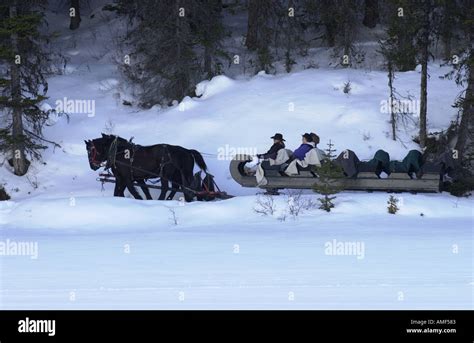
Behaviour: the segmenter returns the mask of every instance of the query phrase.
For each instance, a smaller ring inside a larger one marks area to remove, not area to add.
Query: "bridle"
[[[92,141],[91,140],[91,145],[90,152],[89,161],[92,165],[101,167],[102,162],[97,160],[96,159],[97,156],[100,155],[97,149]]]

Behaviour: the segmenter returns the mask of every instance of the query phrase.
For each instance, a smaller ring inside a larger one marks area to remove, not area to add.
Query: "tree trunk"
[[[444,47],[444,59],[446,60],[450,60],[452,59],[451,50],[452,52],[451,41],[451,36],[449,35],[445,35],[447,36],[443,37]]]
[[[364,14],[363,25],[369,28],[375,28],[375,27],[379,21],[379,17],[378,0],[365,0],[365,10]]]
[[[421,41],[421,72],[420,95],[420,105],[419,140],[421,148],[424,148],[426,145],[427,133],[427,86],[428,72],[427,68],[429,56],[429,6],[428,1],[426,1],[427,5],[425,5],[424,13],[425,19],[425,23],[423,29]]]
[[[420,125],[419,136],[420,145],[423,149],[426,145],[427,131],[427,61],[428,57],[427,51],[427,47],[424,47],[423,49],[421,65],[422,66],[421,73],[421,81],[420,104],[420,118],[419,127]]]
[[[257,50],[258,46],[259,16],[259,0],[248,0],[248,23],[247,28],[246,45],[249,50]]]
[[[19,65],[15,63],[16,58],[10,63],[11,81],[11,95],[13,103],[12,116],[12,137],[14,142],[12,146],[13,150],[12,151],[14,174],[21,176],[27,173],[28,167],[25,154],[25,149],[23,140],[24,138],[23,134],[24,134],[22,117],[22,113],[20,105],[21,99],[21,78]],[[16,34],[11,35],[12,50],[17,54],[18,48],[18,38]],[[17,8],[15,4],[10,6],[10,17],[13,18],[17,16]]]
[[[413,37],[403,32],[401,32],[399,36],[399,50],[404,52],[404,57],[399,60],[398,67],[400,72],[410,71],[415,70],[417,64],[415,55],[412,51],[413,45],[413,40],[412,42]]]
[[[329,47],[334,47],[336,42],[337,24],[335,17],[335,13],[337,9],[334,4],[332,0],[321,0],[319,3],[319,10],[321,19],[321,23],[324,28],[325,32],[324,37]]]
[[[335,45],[335,35],[336,37],[335,31],[336,31],[334,26],[335,26],[333,21],[330,22],[325,24],[326,36],[326,40],[329,47],[334,47]]]
[[[207,43],[206,46],[204,48],[204,71],[209,79],[213,77],[214,75],[212,68],[212,49]]]
[[[464,168],[462,168],[472,176],[474,173],[474,102],[474,66],[472,60],[474,52],[471,48],[470,55],[470,63],[468,71],[468,83],[462,106],[462,117],[459,125],[458,136],[455,149],[458,151],[458,155]]]
[[[452,47],[453,31],[455,28],[454,20],[452,19],[456,17],[456,1],[445,1],[443,7],[442,6],[443,12],[443,17],[441,25],[441,38],[444,46],[443,51],[444,59],[449,61],[452,57]]]
[[[214,64],[214,58],[219,42],[219,37],[216,32],[219,28],[221,19],[222,5],[222,0],[207,0],[208,6],[207,4],[208,17],[202,28],[204,31],[204,57],[203,55],[204,63],[204,72],[209,79],[217,74],[217,69]]]
[[[183,74],[179,72],[179,70],[184,71],[185,67],[182,62],[183,62],[182,57],[182,35],[181,24],[184,19],[180,17],[176,14],[178,14],[180,10],[180,1],[176,1],[175,14],[176,16],[175,34],[176,40],[176,58],[178,74],[179,79],[176,87],[176,91],[175,93],[180,101],[183,97],[184,92],[185,94],[185,88],[184,83]]]
[[[74,16],[70,16],[70,27],[69,25],[70,30],[75,30],[79,28],[81,20],[80,11],[80,0],[71,0],[70,10],[70,12],[72,8],[75,11]]]
[[[394,74],[392,62],[388,62],[388,76],[389,80],[388,83],[390,91],[390,95],[389,99],[390,103],[390,117],[392,132],[392,138],[395,142],[396,138],[396,115],[394,107],[394,103],[395,99],[393,85]]]

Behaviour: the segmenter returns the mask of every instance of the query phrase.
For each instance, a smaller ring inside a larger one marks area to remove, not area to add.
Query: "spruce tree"
[[[387,32],[388,36],[388,41],[392,42],[393,48],[391,48],[391,63],[397,67],[400,71],[413,70],[417,64],[421,64],[420,93],[419,133],[418,140],[420,145],[423,149],[426,144],[427,136],[428,90],[427,86],[428,74],[428,63],[432,55],[431,48],[432,45],[439,35],[439,13],[443,12],[440,8],[440,3],[435,0],[414,1],[402,0],[390,0],[390,18]]]
[[[267,73],[273,71],[273,65],[272,65],[274,58],[271,50],[272,42],[275,43],[275,35],[277,28],[275,23],[278,19],[278,13],[281,12],[281,7],[279,2],[275,2],[271,0],[248,0],[248,23],[245,44],[248,50],[256,52],[257,61],[256,62],[256,72],[263,70]]]
[[[342,190],[340,186],[336,185],[339,179],[344,176],[343,170],[332,161],[336,158],[334,145],[330,140],[325,151],[325,159],[321,162],[321,166],[316,168],[315,171],[318,176],[318,183],[313,185],[313,191],[322,195],[322,197],[317,199],[322,203],[319,208],[329,212],[334,206],[333,202],[336,198],[335,194],[339,193]]]
[[[388,213],[392,214],[396,214],[398,212],[399,208],[397,205],[399,201],[397,198],[392,195],[390,195],[388,202],[387,200],[388,208],[387,206]]]
[[[459,5],[460,7],[460,15],[459,19],[461,32],[465,38],[465,44],[460,45],[454,52],[454,58],[451,60],[456,83],[465,89],[456,100],[455,105],[458,109],[460,114],[457,123],[457,138],[455,147],[457,166],[460,176],[466,184],[474,185],[474,47],[472,43],[474,40],[474,6],[468,1],[461,1]]]
[[[325,32],[324,34],[324,38],[327,43],[329,47],[334,47],[336,43],[336,37],[338,29],[338,19],[336,15],[337,11],[338,4],[337,4],[331,0],[322,0],[318,3],[319,7],[317,10],[320,16],[320,21],[323,27]]]
[[[454,44],[461,38],[459,34],[461,29],[461,18],[464,14],[462,12],[464,6],[461,5],[462,1],[456,0],[441,0],[441,6],[439,26],[439,34],[443,43],[443,57],[445,60],[449,60],[453,57],[452,55],[454,48]]]
[[[117,13],[127,16],[132,24],[132,28],[124,41],[125,51],[124,61],[120,61],[120,69],[134,87],[140,106],[148,108],[156,104],[170,104],[174,99],[179,101],[184,97],[193,95],[196,84],[203,79],[211,77],[221,72],[221,59],[228,59],[222,47],[221,42],[225,35],[221,19],[221,13],[222,5],[220,0],[203,1],[199,0],[118,0],[117,7],[113,8]]]
[[[388,8],[387,29],[386,31],[388,38],[393,46],[393,51],[396,51],[393,56],[393,64],[397,70],[402,71],[414,70],[416,66],[416,49],[414,45],[414,38],[419,29],[418,21],[415,15],[415,11],[414,2],[409,0],[388,0],[387,6]]]
[[[271,18],[274,14],[273,9],[274,3],[270,0],[248,0],[248,19],[246,39],[245,43],[247,48],[252,51],[256,51],[263,48],[268,45],[271,38],[271,29],[270,22]]]
[[[25,175],[30,163],[26,156],[39,159],[41,149],[46,148],[42,134],[42,129],[48,119],[49,111],[41,110],[40,103],[45,100],[48,86],[46,79],[50,64],[50,56],[45,52],[42,44],[47,39],[40,33],[39,28],[43,22],[41,6],[45,3],[37,0],[31,1],[7,0],[0,5],[0,47],[0,62],[6,66],[5,72],[0,74],[0,109],[10,115],[0,129],[0,149],[12,155],[10,160],[16,175]]]
[[[334,47],[334,51],[333,55],[339,61],[338,65],[345,67],[353,66],[363,61],[364,56],[360,49],[356,48],[355,43],[357,35],[357,24],[361,9],[357,1],[347,0],[323,0],[319,2],[320,20],[325,30],[324,37],[330,47]]]
[[[389,39],[379,41],[380,47],[380,52],[384,58],[388,74],[389,100],[390,123],[391,125],[392,139],[396,141],[397,121],[398,121],[397,114],[398,114],[394,105],[397,100],[396,95],[394,84],[395,77],[394,62],[395,57],[394,56],[396,52],[396,47],[392,38],[387,38]]]
[[[288,11],[285,16],[285,33],[286,37],[285,58],[285,69],[287,73],[291,72],[293,65],[297,63],[292,59],[292,54],[294,47],[294,42],[297,36],[295,27],[296,29],[295,20],[296,22],[295,13],[295,1],[291,0],[288,0]]]
[[[80,9],[80,0],[71,0],[70,3],[69,13],[70,19],[70,24],[69,26],[70,30],[75,30],[79,28],[81,20]]]
[[[222,22],[222,0],[208,0],[206,1],[200,1],[198,6],[193,6],[197,13],[193,15],[191,24],[192,32],[197,38],[197,44],[203,47],[202,60],[202,67],[205,77],[210,79],[214,76],[222,73],[222,58],[230,62],[230,58],[222,46],[222,41],[227,33]]]
[[[375,28],[375,27],[379,21],[379,7],[378,0],[365,0],[364,3],[364,14],[363,25],[369,28]]]
[[[282,44],[284,51],[284,59],[285,69],[289,74],[296,63],[296,55],[306,55],[309,45],[305,38],[305,30],[308,26],[306,22],[304,1],[298,0],[287,0],[287,6],[282,6],[281,13],[282,18],[281,21],[282,32],[280,36],[283,40]]]
[[[430,0],[424,0],[418,9],[421,27],[417,43],[419,50],[419,59],[421,66],[420,97],[420,102],[419,143],[422,148],[424,148],[426,144],[427,134],[427,98],[428,62],[430,57],[430,53],[429,49],[431,42],[430,38],[432,25],[431,18],[431,12],[433,8]]]

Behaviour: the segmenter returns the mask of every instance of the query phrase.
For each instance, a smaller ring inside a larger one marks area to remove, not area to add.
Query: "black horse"
[[[103,166],[111,169],[116,180],[114,196],[124,196],[125,187],[137,199],[143,199],[134,187],[134,181],[141,187],[145,194],[147,199],[152,199],[144,180],[160,177],[162,188],[159,200],[164,200],[169,189],[168,181],[172,181],[173,187],[172,192],[167,199],[172,199],[178,188],[182,190],[186,201],[192,201],[194,194],[191,185],[193,178],[194,162],[205,172],[207,167],[201,154],[195,150],[191,150],[178,146],[163,144],[148,146],[137,145],[123,138],[117,136],[102,134],[101,138],[85,141],[91,169],[96,170]]]

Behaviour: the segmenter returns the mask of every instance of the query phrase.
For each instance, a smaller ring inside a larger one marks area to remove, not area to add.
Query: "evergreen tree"
[[[0,74],[0,108],[10,115],[0,130],[0,150],[11,154],[11,163],[17,176],[26,174],[30,163],[27,159],[27,154],[35,158],[40,158],[40,150],[47,147],[43,144],[42,129],[48,119],[49,111],[41,110],[40,103],[45,99],[48,86],[46,79],[50,64],[50,56],[46,53],[42,44],[45,44],[46,37],[40,34],[39,28],[43,21],[41,7],[45,2],[37,0],[29,1],[10,0],[3,1],[0,8],[0,63],[6,66],[5,72]]]
[[[285,36],[286,43],[285,50],[285,69],[288,74],[291,71],[294,64],[296,64],[295,60],[291,57],[294,53],[295,44],[297,43],[299,35],[297,30],[296,5],[296,1],[292,0],[288,0],[287,6],[288,4],[287,10],[285,16]]]
[[[330,47],[334,47],[334,55],[340,62],[337,64],[346,67],[352,66],[362,61],[364,57],[362,52],[354,45],[357,33],[357,19],[361,10],[357,1],[349,0],[321,0],[319,4],[320,20],[325,30],[324,37]]]
[[[325,159],[321,162],[321,166],[316,168],[316,172],[318,176],[318,182],[313,187],[313,191],[322,195],[324,197],[318,198],[321,204],[319,208],[329,212],[334,206],[333,202],[337,196],[333,196],[341,191],[341,187],[335,184],[338,180],[344,176],[342,168],[333,163],[335,157],[335,149],[333,149],[334,144],[330,140],[325,151]]]
[[[420,97],[420,102],[419,143],[422,148],[424,148],[426,144],[427,134],[427,91],[428,69],[428,63],[430,56],[429,48],[431,43],[430,38],[432,26],[431,17],[431,12],[434,6],[432,4],[430,0],[426,0],[418,7],[421,28],[418,37],[418,44],[421,68]]]
[[[281,15],[281,6],[280,2],[275,2],[271,0],[248,0],[248,18],[247,33],[245,43],[246,47],[251,51],[255,51],[257,56],[256,71],[265,70],[267,73],[273,70],[273,59],[271,48],[272,42],[275,43],[275,36],[277,33],[277,25],[274,23],[278,22],[280,12]]]
[[[338,20],[337,16],[338,8],[337,10],[338,4],[331,0],[322,0],[318,3],[319,7],[317,10],[320,16],[320,21],[325,30],[324,37],[329,47],[334,47],[336,42],[336,37],[338,29]]]
[[[364,14],[363,25],[369,28],[375,28],[375,27],[379,21],[379,15],[378,0],[365,0],[364,3]]]
[[[385,63],[388,73],[389,99],[389,104],[390,120],[392,135],[392,139],[396,141],[397,121],[397,114],[398,114],[394,105],[398,99],[396,97],[396,93],[394,85],[395,75],[394,65],[394,61],[396,52],[396,47],[393,38],[387,38],[389,39],[379,41],[380,47],[380,52],[385,59]]]
[[[459,3],[459,0],[441,0],[441,9],[440,14],[441,16],[439,24],[439,34],[443,43],[444,47],[443,56],[445,60],[450,60],[452,57],[453,47],[453,43],[459,39],[460,24],[460,18],[464,15],[461,13],[462,7]]]
[[[399,201],[397,198],[392,195],[390,195],[388,202],[387,200],[388,208],[387,206],[388,213],[392,214],[396,214],[397,213],[399,209],[397,205]]]
[[[287,0],[280,13],[282,17],[280,26],[281,28],[281,36],[284,55],[285,70],[289,73],[296,63],[296,56],[306,56],[309,45],[306,36],[307,32],[312,26],[316,27],[318,25],[311,25],[311,19],[306,11],[307,11],[308,0]]]
[[[460,116],[457,126],[457,139],[455,148],[457,152],[458,168],[463,179],[470,179],[471,188],[474,183],[474,88],[474,47],[472,42],[474,41],[474,6],[471,1],[464,0],[459,3],[460,9],[460,27],[467,44],[461,45],[455,52],[455,58],[452,62],[456,77],[455,79],[458,85],[465,87],[465,91],[457,98],[455,105],[459,110]]]
[[[246,46],[249,50],[254,51],[261,49],[268,45],[271,38],[271,31],[270,20],[274,13],[273,10],[274,3],[270,0],[248,0],[248,19],[246,40],[245,42]]]
[[[70,25],[69,27],[71,30],[75,30],[79,28],[81,20],[80,9],[80,0],[70,0],[69,17],[70,15]]]
[[[127,15],[132,23],[133,27],[129,33],[125,42],[130,52],[121,67],[122,72],[131,83],[136,86],[136,94],[140,101],[140,106],[148,108],[158,103],[167,104],[176,99],[180,100],[184,97],[193,93],[195,85],[200,77],[200,65],[195,51],[197,40],[191,29],[193,11],[195,3],[193,1],[175,0],[119,0],[119,12]]]
[[[216,75],[221,72],[221,64],[220,57],[227,58],[221,46],[221,41],[225,34],[221,21],[221,14],[222,4],[220,0],[118,0],[117,12],[128,17],[133,26],[124,42],[130,58],[121,64],[120,68],[126,77],[135,87],[141,106],[150,107],[156,104],[168,104],[173,100],[180,100],[185,96],[194,94],[195,85],[204,78]]]
[[[388,16],[386,33],[393,47],[392,52],[393,53],[392,62],[395,68],[400,71],[414,70],[416,66],[416,50],[414,44],[414,38],[419,29],[419,24],[415,14],[414,2],[409,0],[389,0],[387,4]]]
[[[428,91],[427,87],[428,73],[428,63],[432,55],[430,49],[433,43],[439,35],[439,31],[440,5],[436,0],[415,1],[399,0],[391,0],[390,17],[387,33],[388,35],[386,50],[385,58],[390,58],[390,67],[396,66],[401,71],[414,69],[417,63],[421,65],[420,93],[419,133],[418,140],[421,147],[425,148],[427,137],[427,99]]]
[[[221,59],[227,59],[230,63],[230,58],[222,46],[222,41],[226,35],[226,31],[222,23],[222,0],[203,0],[198,2],[198,6],[193,7],[199,12],[191,18],[193,19],[191,26],[194,35],[196,35],[198,44],[203,47],[203,52],[202,56],[203,62],[203,72],[207,78],[211,78],[216,75],[221,74],[222,70],[222,64]]]

